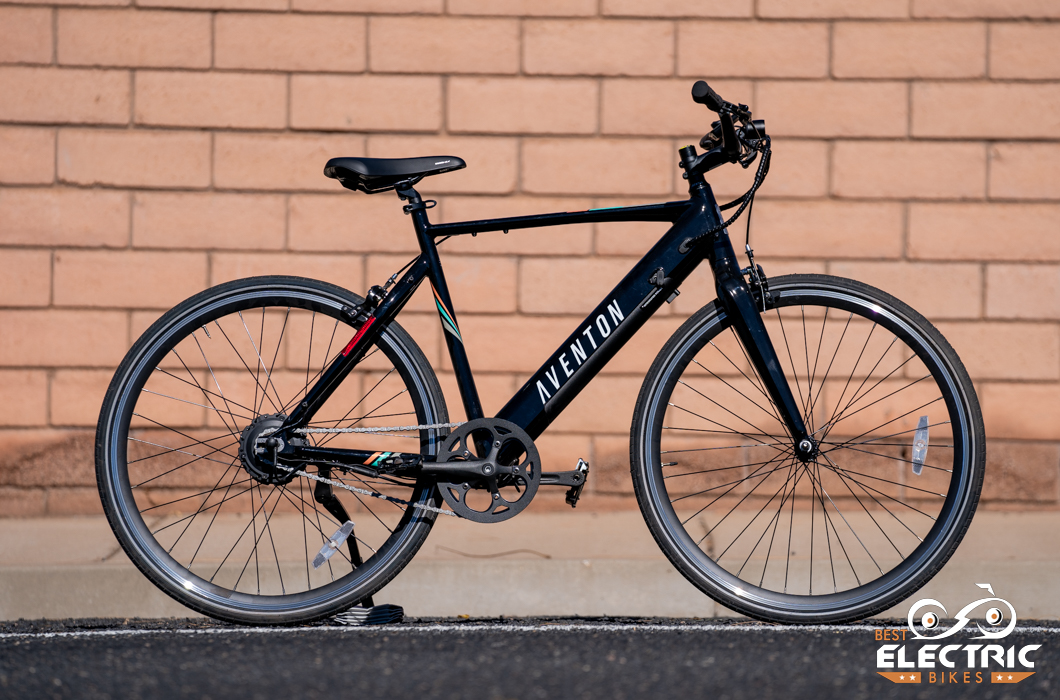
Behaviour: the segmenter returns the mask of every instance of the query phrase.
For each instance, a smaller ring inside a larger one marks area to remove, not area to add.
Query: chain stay
[[[277,464],[280,468],[315,481],[321,482],[363,495],[406,505],[415,508],[455,517],[459,517],[455,512],[425,504],[415,503],[376,492],[351,486],[344,483]],[[457,427],[464,423],[442,423],[436,424],[384,427],[352,428],[307,428],[299,429],[292,431],[299,434],[322,433],[328,434],[341,433],[384,433]]]

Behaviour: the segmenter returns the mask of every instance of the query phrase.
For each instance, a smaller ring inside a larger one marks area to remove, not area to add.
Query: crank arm
[[[520,467],[499,465],[488,460],[478,459],[474,460],[442,462],[424,461],[421,468],[423,473],[441,477],[446,481],[460,481],[464,479],[479,479],[504,475],[516,475],[520,473]]]

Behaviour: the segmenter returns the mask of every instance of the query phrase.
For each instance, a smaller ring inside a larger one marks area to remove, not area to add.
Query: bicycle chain
[[[281,469],[312,480],[321,482],[363,495],[402,504],[416,508],[455,517],[459,517],[456,512],[424,504],[415,503],[369,490],[351,486],[341,482],[311,474],[302,470],[286,467],[281,464],[277,466]]]
[[[344,483],[277,464],[280,468],[315,481],[321,482],[363,495],[402,504],[416,508],[455,517],[460,517],[455,512],[425,504],[415,503],[369,490],[351,486]],[[317,433],[333,434],[338,433],[369,433],[396,432],[457,427],[464,423],[444,423],[436,424],[385,427],[353,428],[328,428],[300,429],[293,431],[300,434]]]

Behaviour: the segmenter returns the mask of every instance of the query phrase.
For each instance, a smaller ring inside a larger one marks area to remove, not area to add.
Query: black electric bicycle
[[[894,297],[855,281],[823,275],[766,276],[748,247],[749,266],[741,268],[725,228],[750,205],[769,168],[770,140],[747,106],[726,102],[700,80],[692,96],[719,116],[699,146],[679,150],[690,197],[686,201],[434,225],[415,186],[422,178],[465,167],[457,156],[398,159],[333,158],[324,171],[347,188],[371,194],[395,189],[414,225],[421,252],[407,267],[362,297],[330,284],[284,275],[244,279],[210,288],[168,311],[138,339],[119,367],[105,398],[97,430],[97,478],[106,515],[125,552],[151,581],[189,608],[225,620],[263,625],[312,621],[365,604],[413,558],[440,513],[493,524],[524,511],[540,487],[565,487],[569,505],[576,505],[589,473],[584,461],[571,471],[546,472],[533,442],[705,259],[716,281],[717,299],[691,316],[667,342],[644,379],[631,427],[630,462],[636,497],[648,527],[666,556],[688,580],[721,605],[755,618],[795,623],[855,620],[883,611],[913,593],[945,565],[966,532],[977,504],[984,475],[984,430],[974,387],[952,347],[925,318]],[[494,417],[484,417],[436,245],[441,237],[576,223],[618,221],[669,222],[672,226]],[[435,374],[420,349],[394,319],[424,279],[429,280],[468,421],[452,424]],[[754,183],[746,195],[720,208],[703,174],[725,163],[751,164],[759,159]],[[727,222],[720,210],[739,207]]]

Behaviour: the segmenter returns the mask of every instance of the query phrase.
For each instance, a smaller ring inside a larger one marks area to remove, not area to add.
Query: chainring
[[[533,441],[518,425],[499,418],[480,418],[463,424],[448,436],[435,459],[439,462],[466,461],[483,461],[482,476],[457,482],[438,481],[438,487],[445,502],[459,515],[475,522],[494,523],[510,519],[526,508],[537,493],[541,477],[541,463],[539,454]]]

